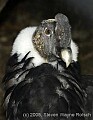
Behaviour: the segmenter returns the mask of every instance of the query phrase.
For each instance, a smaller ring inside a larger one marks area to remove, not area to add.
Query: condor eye
[[[51,32],[51,30],[47,28],[45,28],[45,31],[44,31],[47,36],[50,36]]]

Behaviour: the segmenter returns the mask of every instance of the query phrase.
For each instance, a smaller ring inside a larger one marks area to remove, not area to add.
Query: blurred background
[[[72,27],[72,37],[74,41],[78,44],[79,48],[79,62],[80,60],[82,74],[93,74],[93,0],[0,0],[0,120],[4,120],[4,111],[2,106],[3,98],[3,93],[2,86],[1,82],[4,75],[6,63],[9,57],[12,47],[13,42],[20,30],[28,26],[35,26],[39,25],[42,20],[52,18],[58,13],[62,13],[66,15],[69,19],[70,23]],[[93,96],[92,89],[93,91],[93,87],[89,86],[88,90],[89,94]],[[92,103],[88,105],[88,111],[91,111],[93,106],[93,103]],[[93,100],[92,98],[89,98],[90,101]]]

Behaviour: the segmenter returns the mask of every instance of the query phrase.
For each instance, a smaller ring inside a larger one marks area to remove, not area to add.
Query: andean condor
[[[69,24],[68,18],[64,15],[62,14],[57,14],[54,19],[43,20],[39,26],[37,27],[29,27],[22,30],[17,37],[14,42],[10,58],[9,59],[6,70],[6,73],[3,80],[5,91],[5,102],[4,102],[6,113],[6,119],[9,120],[84,120],[84,116],[79,116],[80,113],[81,115],[84,111],[84,95],[81,83],[81,77],[80,70],[77,58],[78,56],[78,47],[73,41],[71,37],[71,28]]]

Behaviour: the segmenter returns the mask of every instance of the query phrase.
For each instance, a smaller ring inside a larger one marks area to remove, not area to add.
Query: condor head
[[[33,66],[38,66],[42,64],[43,63],[50,63],[59,60],[59,59],[65,61],[67,68],[72,61],[72,60],[77,61],[77,57],[78,49],[74,42],[72,41],[71,36],[71,28],[68,19],[65,15],[61,14],[57,14],[54,19],[43,20],[39,26],[37,27],[30,27],[26,28],[20,32],[13,45],[12,54],[17,53],[19,55],[18,58],[19,62],[28,52],[30,52],[28,56],[33,58],[32,63],[35,65]]]
[[[50,19],[42,21],[41,25],[37,27],[37,28],[33,36],[33,40],[32,38],[34,45],[35,48],[43,58],[47,60],[45,61],[52,62],[58,60],[56,59],[61,59],[65,62],[67,67],[68,67],[72,60],[72,50],[70,49],[71,41],[71,28],[69,24],[68,18],[65,15],[61,14],[57,14],[55,17],[55,19]]]

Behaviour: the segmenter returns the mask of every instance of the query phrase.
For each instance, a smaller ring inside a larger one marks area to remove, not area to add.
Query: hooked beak
[[[68,67],[72,61],[72,53],[71,49],[67,48],[63,49],[61,51],[61,59],[66,63],[66,67]]]

